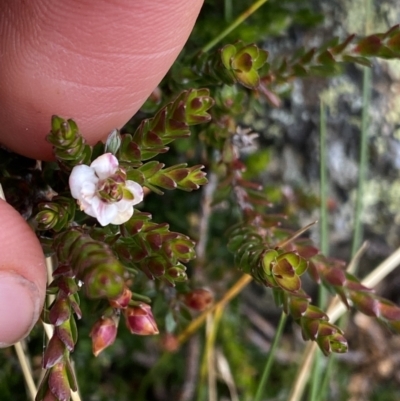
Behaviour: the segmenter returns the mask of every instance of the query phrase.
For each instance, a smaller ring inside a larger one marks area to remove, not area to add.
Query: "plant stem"
[[[224,30],[202,48],[202,52],[207,52],[216,45],[230,33],[235,29],[242,23],[259,8],[269,0],[259,0],[254,3],[245,11],[234,21]]]
[[[327,160],[327,134],[326,111],[325,105],[322,99],[320,101],[320,243],[321,251],[324,255],[328,255],[329,249],[328,226],[328,195],[327,197],[328,191],[327,177],[328,173]]]
[[[328,219],[327,196],[328,191],[327,174],[327,140],[326,109],[322,98],[320,101],[320,244],[321,252],[326,256],[328,256],[329,249],[328,226]],[[319,351],[316,356],[314,363],[311,381],[311,386],[310,401],[317,401],[321,382],[322,368],[322,355]],[[318,298],[318,305],[322,310],[325,307],[327,299],[326,289],[321,284],[318,288],[319,297]]]
[[[32,373],[29,362],[28,363],[28,358],[24,351],[22,347],[22,343],[18,341],[14,346],[23,374],[29,393],[31,401],[32,400],[34,400],[37,392],[37,389],[35,384],[33,380]]]
[[[224,0],[224,17],[226,22],[229,23],[232,19],[233,13],[232,0]]]
[[[323,377],[320,389],[318,400],[323,400],[327,399],[325,397],[329,383],[329,379],[331,378],[331,375],[336,363],[336,358],[329,358],[328,361],[325,371],[324,377]]]
[[[277,349],[278,344],[282,336],[283,330],[286,322],[287,316],[283,311],[275,334],[275,335],[268,354],[264,368],[257,390],[254,401],[261,401],[263,394],[271,369],[274,359],[275,353]]]
[[[354,222],[354,231],[352,247],[352,255],[353,257],[361,244],[362,238],[362,227],[361,216],[363,207],[364,189],[366,178],[368,158],[368,139],[369,117],[371,94],[372,72],[370,68],[364,67],[363,72],[363,91],[362,95],[363,101],[362,115],[361,136],[359,170],[357,194]],[[368,27],[370,23],[371,9],[371,0],[366,0],[366,32],[368,32]]]

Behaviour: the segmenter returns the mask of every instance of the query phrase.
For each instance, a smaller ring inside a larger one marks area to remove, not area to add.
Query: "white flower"
[[[86,165],[79,165],[74,167],[69,178],[69,184],[72,196],[76,199],[81,209],[88,215],[96,218],[102,226],[113,224],[119,225],[129,220],[133,213],[133,206],[139,203],[143,200],[143,189],[138,183],[125,179],[126,175],[123,169],[119,168],[118,159],[110,153],[105,153],[93,161],[90,166]]]

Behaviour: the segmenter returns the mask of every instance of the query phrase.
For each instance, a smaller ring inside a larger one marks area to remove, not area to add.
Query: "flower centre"
[[[97,195],[103,202],[107,203],[111,203],[118,202],[123,199],[124,195],[124,191],[126,178],[126,174],[124,170],[118,169],[116,173],[109,177],[103,180],[99,180],[97,187]]]

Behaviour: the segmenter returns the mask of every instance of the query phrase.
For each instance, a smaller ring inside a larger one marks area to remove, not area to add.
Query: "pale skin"
[[[203,0],[17,0],[0,0],[0,143],[17,153],[33,158],[47,160],[52,158],[51,146],[44,139],[49,131],[51,114],[75,119],[90,144],[102,139],[113,129],[121,127],[139,108],[167,72],[188,38],[200,10]],[[38,319],[44,300],[46,284],[45,264],[39,241],[21,216],[4,201],[0,201],[0,347],[6,347],[26,337]]]

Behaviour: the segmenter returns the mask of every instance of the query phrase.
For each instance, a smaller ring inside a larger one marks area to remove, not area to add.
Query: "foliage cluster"
[[[198,51],[206,40],[197,28],[181,58],[142,109],[142,116],[148,117],[139,122],[135,117],[121,132],[113,131],[106,142],[88,146],[75,121],[54,116],[48,140],[53,146],[57,162],[43,164],[40,171],[25,158],[22,169],[18,157],[2,150],[2,183],[8,200],[19,209],[35,229],[43,245],[44,252],[57,260],[48,292],[56,297],[44,310],[42,320],[55,328],[43,357],[43,368],[47,370],[35,400],[68,400],[78,386],[69,358],[77,345],[79,326],[76,321],[85,317],[85,311],[96,316],[90,331],[93,352],[96,356],[116,341],[119,322],[122,316],[130,333],[141,335],[159,334],[158,326],[164,328],[165,349],[176,350],[180,345],[178,337],[192,318],[191,310],[204,310],[213,303],[210,292],[199,287],[215,277],[230,279],[231,269],[210,273],[206,266],[212,254],[222,266],[233,261],[220,247],[222,241],[214,232],[224,232],[226,247],[233,255],[234,266],[264,286],[271,288],[276,304],[300,326],[303,339],[315,341],[325,355],[346,352],[348,347],[345,335],[339,327],[331,323],[325,311],[313,304],[311,296],[303,289],[303,279],[307,274],[318,286],[322,285],[339,296],[343,303],[379,320],[392,329],[400,330],[400,307],[376,295],[354,276],[344,270],[342,262],[325,257],[311,241],[284,225],[294,217],[274,213],[265,188],[247,176],[246,153],[257,148],[257,134],[241,126],[246,107],[254,101],[276,108],[293,80],[319,75],[328,76],[338,74],[344,62],[369,66],[372,57],[391,59],[400,57],[400,29],[397,25],[386,32],[358,38],[352,35],[343,40],[335,39],[317,48],[301,50],[290,57],[271,59],[258,37],[259,44],[234,41],[215,50]],[[75,166],[92,162],[105,153],[112,153],[118,159],[123,181],[132,180],[154,194],[147,197],[165,196],[165,209],[156,208],[155,221],[150,213],[135,208],[133,216],[121,225],[99,226],[96,220],[80,211],[68,188],[68,177]],[[206,186],[202,194],[203,209],[201,219],[208,219],[209,238],[202,230],[196,242],[191,239],[188,219],[174,215],[171,224],[182,228],[183,233],[171,230],[167,221],[170,198],[176,203],[175,210],[195,212],[200,198],[194,193],[176,198],[165,192],[177,189],[190,192]],[[305,16],[297,9],[296,19],[312,24],[319,19],[314,15]],[[218,210],[229,210],[229,222],[218,218]],[[212,202],[215,212],[206,211],[203,205]],[[207,199],[207,188],[212,186],[212,199]],[[241,27],[251,36],[252,25]],[[203,17],[198,24],[205,27],[208,19]],[[200,249],[199,244],[206,240],[206,251]],[[206,10],[217,6],[206,1]],[[195,278],[191,284],[188,265]],[[28,174],[32,188],[26,188]],[[279,16],[279,5],[272,4]],[[215,239],[218,249],[212,247]],[[229,324],[223,329],[229,333]],[[207,185],[206,170],[210,181]]]

